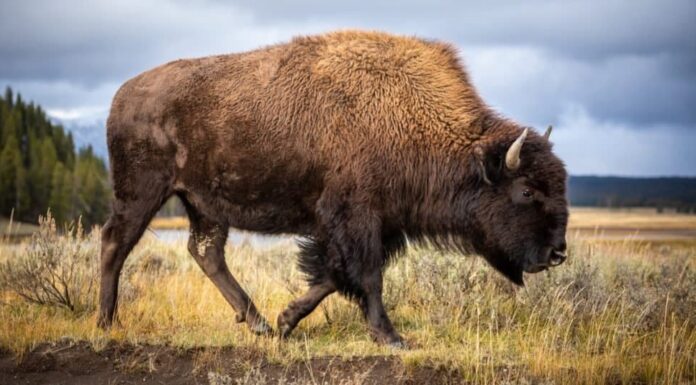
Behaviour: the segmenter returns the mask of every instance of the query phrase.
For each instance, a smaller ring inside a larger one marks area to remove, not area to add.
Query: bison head
[[[543,136],[525,129],[519,135],[501,134],[495,142],[477,151],[477,169],[482,183],[475,203],[472,208],[476,231],[472,245],[491,265],[515,283],[523,285],[523,272],[536,273],[561,264],[566,260],[566,229],[568,217],[568,203],[566,197],[566,182],[567,176],[563,163],[552,153],[549,139],[551,126]]]

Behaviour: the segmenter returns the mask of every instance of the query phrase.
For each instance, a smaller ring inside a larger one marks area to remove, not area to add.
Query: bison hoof
[[[99,329],[105,330],[105,331],[110,329],[111,325],[111,321],[103,318],[99,318],[97,322],[97,325]]]
[[[261,320],[249,325],[250,330],[254,333],[254,334],[262,336],[261,335],[265,336],[273,334],[273,330],[271,326],[269,325],[265,319],[261,319]]]
[[[284,314],[280,314],[277,320],[277,325],[280,337],[284,339],[288,338],[291,333],[294,329],[295,325],[290,324],[283,315]]]
[[[408,345],[399,334],[395,332],[389,333],[385,332],[381,333],[376,331],[372,331],[372,337],[375,342],[393,349],[404,350],[408,350]]]
[[[120,321],[116,316],[112,319],[105,317],[99,317],[97,321],[97,327],[105,331],[106,331],[110,330],[113,326],[117,328],[122,326],[122,325]]]
[[[407,350],[409,349],[408,344],[404,341],[400,339],[400,340],[393,341],[388,343],[387,346],[395,350]]]

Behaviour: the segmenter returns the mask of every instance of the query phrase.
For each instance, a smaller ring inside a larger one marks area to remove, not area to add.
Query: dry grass
[[[14,258],[0,262],[0,289],[13,292],[26,301],[40,305],[61,306],[78,313],[95,309],[92,292],[96,290],[98,270],[98,249],[96,239],[85,242],[85,237],[81,223],[67,225],[62,233],[58,232],[54,221],[49,212],[48,216],[40,219],[40,228],[29,244],[23,247],[23,253]],[[96,232],[91,236],[97,236]]]
[[[571,209],[569,229],[616,229],[645,230],[696,229],[696,215],[682,214],[673,212],[667,213],[659,213],[653,208],[629,208],[615,209],[580,207]],[[155,229],[188,229],[188,220],[184,217],[157,217],[151,222],[151,227]]]
[[[151,221],[150,227],[156,229],[188,229],[189,225],[188,219],[185,217],[156,217]]]
[[[4,240],[5,238],[29,236],[39,230],[38,226],[30,224],[17,222],[10,219],[0,217],[0,241]]]
[[[89,341],[99,348],[111,339],[135,344],[148,343],[182,346],[239,346],[261,350],[272,362],[285,362],[317,356],[362,356],[396,354],[410,366],[428,365],[460,370],[461,379],[479,383],[516,382],[529,378],[561,384],[638,383],[680,384],[696,381],[696,242],[682,242],[676,248],[665,242],[657,248],[646,242],[597,242],[571,239],[571,258],[565,265],[550,272],[527,277],[527,288],[514,288],[478,259],[440,252],[427,247],[413,248],[387,270],[385,302],[397,327],[413,348],[399,353],[372,344],[356,306],[334,295],[298,327],[290,341],[279,343],[276,339],[255,337],[234,321],[234,313],[188,255],[184,244],[166,245],[149,235],[141,241],[128,260],[121,290],[120,322],[122,326],[105,333],[96,328],[94,310],[77,314],[62,308],[37,305],[23,300],[6,286],[0,294],[0,346],[21,353],[41,342],[69,338]],[[255,250],[247,246],[227,246],[228,264],[267,317],[273,320],[286,304],[305,287],[300,273],[294,268],[294,248]],[[22,258],[29,246],[25,244],[0,246],[0,262]],[[85,248],[95,247],[97,237],[81,238]]]
[[[696,215],[673,213],[657,213],[656,209],[646,208],[621,209],[581,208],[574,208],[571,212],[569,224],[569,229],[588,228],[599,228],[606,229],[617,228],[624,229],[647,230],[696,229]]]

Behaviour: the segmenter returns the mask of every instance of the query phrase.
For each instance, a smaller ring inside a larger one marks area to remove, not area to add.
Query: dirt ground
[[[86,342],[65,341],[53,344],[43,344],[21,357],[16,357],[7,352],[0,352],[0,384],[72,384],[76,385],[107,384],[171,384],[175,385],[194,384],[228,385],[237,384],[404,384],[446,384],[459,383],[460,375],[429,367],[408,368],[396,357],[385,356],[348,359],[325,357],[283,365],[269,362],[257,352],[242,349],[209,347],[183,350],[165,346],[141,346],[110,344],[97,352]]]

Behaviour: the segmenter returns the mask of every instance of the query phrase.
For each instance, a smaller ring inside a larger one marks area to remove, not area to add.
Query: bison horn
[[[528,132],[528,128],[525,128],[521,134],[511,145],[506,154],[505,162],[508,169],[513,171],[519,168],[520,164],[520,155],[523,144],[527,136]]]
[[[552,125],[549,125],[544,134],[544,138],[548,141],[553,128]]]

